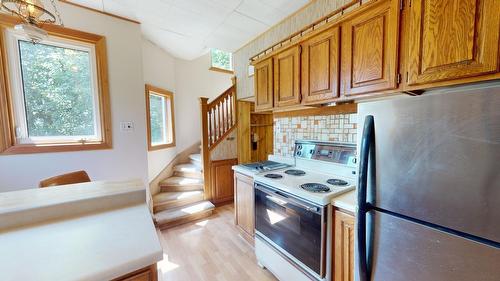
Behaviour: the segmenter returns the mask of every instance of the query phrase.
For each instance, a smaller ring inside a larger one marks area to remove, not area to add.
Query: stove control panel
[[[296,141],[295,146],[295,152],[294,156],[298,158],[318,160],[341,164],[351,166],[356,166],[356,146],[353,144],[331,143],[327,142],[303,141]]]

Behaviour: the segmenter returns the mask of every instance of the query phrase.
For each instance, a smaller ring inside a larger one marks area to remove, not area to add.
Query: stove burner
[[[327,180],[327,183],[332,184],[330,185],[343,186],[348,185],[348,182],[344,180],[338,179],[331,179]]]
[[[302,184],[300,187],[305,190],[312,192],[318,193],[322,193],[329,192],[330,190],[330,188],[323,184],[317,183],[305,183],[307,184]]]
[[[289,175],[298,176],[302,176],[306,174],[304,171],[295,169],[288,169],[290,170],[286,170],[285,173]]]
[[[283,177],[284,176],[277,174],[273,174],[272,173],[264,175],[264,177],[274,179],[279,179]]]

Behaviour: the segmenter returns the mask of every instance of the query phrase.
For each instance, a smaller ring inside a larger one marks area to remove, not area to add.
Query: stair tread
[[[200,166],[191,163],[188,163],[184,164],[180,164],[175,166],[174,169],[175,171],[193,173],[201,173],[202,171]]]
[[[201,162],[201,154],[192,154],[188,156],[190,157],[189,158],[192,160],[199,162]]]
[[[191,198],[197,196],[203,196],[203,191],[201,188],[200,190],[186,191],[161,192],[153,196],[153,202],[155,205],[176,200],[182,200]]]
[[[173,176],[166,179],[161,182],[160,185],[175,185],[182,186],[203,185],[203,181],[202,179]]]
[[[186,217],[214,209],[216,207],[209,201],[205,200],[184,206],[165,210],[159,212],[154,215],[156,221],[160,224],[166,223]]]

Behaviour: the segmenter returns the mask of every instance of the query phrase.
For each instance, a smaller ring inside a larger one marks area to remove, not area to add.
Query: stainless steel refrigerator
[[[500,281],[500,87],[487,85],[477,89],[458,89],[443,93],[363,103],[358,107],[358,121],[360,125],[361,141],[359,145],[359,176],[357,222],[355,257],[355,281]]]

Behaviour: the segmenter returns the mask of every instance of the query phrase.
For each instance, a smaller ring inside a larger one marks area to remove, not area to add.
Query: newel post
[[[212,198],[210,172],[211,172],[210,165],[209,137],[208,118],[207,119],[208,113],[207,115],[208,109],[208,98],[204,97],[200,97],[201,121],[201,158],[203,166],[204,192],[204,200],[211,200]]]

